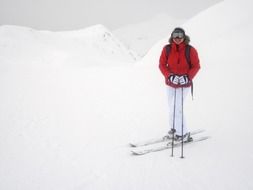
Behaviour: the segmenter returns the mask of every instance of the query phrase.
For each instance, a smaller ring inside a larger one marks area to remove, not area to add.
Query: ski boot
[[[181,142],[183,140],[185,142],[189,142],[193,141],[193,138],[191,137],[189,132],[187,133],[183,136],[183,139],[182,136],[178,135],[175,135],[175,141]]]
[[[169,140],[173,139],[173,135],[175,134],[176,130],[175,129],[171,129],[166,136],[163,137],[163,140]],[[175,137],[175,136],[174,135],[174,137]]]

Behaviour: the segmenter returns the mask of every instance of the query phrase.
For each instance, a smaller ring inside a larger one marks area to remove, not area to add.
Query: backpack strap
[[[188,64],[190,68],[192,67],[191,62],[190,54],[191,46],[190,45],[186,45],[185,52],[185,56]]]
[[[164,47],[166,48],[166,52],[167,60],[170,53],[171,47],[171,46],[172,45],[168,44]]]

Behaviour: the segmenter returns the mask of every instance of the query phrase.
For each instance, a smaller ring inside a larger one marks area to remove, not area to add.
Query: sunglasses
[[[175,32],[172,34],[172,38],[183,38],[184,36],[184,34],[180,32]]]

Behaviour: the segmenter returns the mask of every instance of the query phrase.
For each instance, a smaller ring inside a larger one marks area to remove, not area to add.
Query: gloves
[[[179,84],[181,85],[185,85],[189,83],[189,79],[187,75],[182,75],[184,76],[179,77]]]
[[[177,85],[179,84],[179,79],[181,78],[177,75],[170,75],[169,77],[169,81],[174,84]]]
[[[185,85],[189,83],[189,79],[187,75],[181,75],[183,76],[175,75],[170,75],[169,77],[169,81],[174,84],[177,85]]]

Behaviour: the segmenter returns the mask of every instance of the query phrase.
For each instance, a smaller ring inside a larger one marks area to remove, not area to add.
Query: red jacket
[[[199,70],[200,68],[199,60],[197,50],[193,47],[192,46],[190,50],[191,68],[187,62],[185,54],[185,50],[186,44],[182,43],[178,45],[173,42],[172,41],[170,52],[168,57],[167,58],[166,48],[164,47],[161,54],[159,63],[159,67],[161,71],[165,78],[166,84],[172,87],[178,88],[179,87],[187,87],[191,86],[192,82],[192,80]],[[190,81],[188,84],[181,86],[183,85],[176,85],[171,83],[168,79],[171,74],[180,75],[187,75]]]

